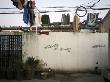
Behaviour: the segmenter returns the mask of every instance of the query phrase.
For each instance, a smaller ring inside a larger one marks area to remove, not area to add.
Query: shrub
[[[45,64],[42,60],[38,59],[38,57],[34,58],[36,57],[28,57],[24,64],[25,68],[27,69],[28,68],[32,70],[37,70],[42,69]]]

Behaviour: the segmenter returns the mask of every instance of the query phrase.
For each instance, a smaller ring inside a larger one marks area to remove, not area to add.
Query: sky
[[[70,10],[71,12],[56,12],[42,13],[45,14],[49,15],[51,23],[52,22],[60,22],[61,20],[62,14],[67,14],[69,13],[70,15],[70,20],[72,23],[73,19],[73,18],[75,14],[75,8],[67,8],[70,7],[74,7],[82,5],[84,6],[91,5],[93,3],[99,1],[97,0],[57,0],[59,1],[55,0],[35,0],[36,4],[36,8],[40,11],[51,11],[66,10]],[[26,25],[23,21],[23,14],[0,14],[0,26],[22,26],[26,27],[29,25]],[[0,8],[15,8],[10,10],[6,9],[0,9],[0,13],[3,12],[10,12],[15,11],[20,12],[20,10],[13,6],[12,2],[10,1],[12,0],[1,0],[0,4]],[[104,8],[102,7],[110,8],[110,0],[99,0],[101,1],[94,6],[97,8]],[[88,13],[99,13],[99,17],[101,18],[105,18],[103,17],[107,14],[108,10],[104,10],[98,11],[100,10],[96,11],[98,10],[88,10]],[[56,6],[62,6],[65,8],[45,8],[48,7],[54,7]],[[85,17],[81,17],[80,20],[81,21],[86,20],[87,18],[87,16],[83,16]],[[84,14],[82,13],[84,12],[80,12],[80,15]],[[40,13],[41,15],[43,14],[41,13]]]

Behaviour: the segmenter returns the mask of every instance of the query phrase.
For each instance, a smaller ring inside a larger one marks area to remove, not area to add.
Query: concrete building
[[[109,32],[110,26],[110,10],[109,10],[105,17],[104,17],[100,26],[100,31],[103,32]]]

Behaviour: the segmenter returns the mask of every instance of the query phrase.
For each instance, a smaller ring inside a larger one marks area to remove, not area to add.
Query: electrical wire
[[[100,0],[98,0],[98,1],[89,6],[80,6],[76,8],[76,10],[75,14],[79,16],[80,17],[84,17],[87,13],[87,9],[97,10],[101,10],[108,9],[108,8],[96,8],[98,9],[93,8],[96,4],[100,2]],[[79,11],[85,11],[85,14],[83,15],[79,15],[78,12]],[[89,3],[88,2],[88,4],[89,4]],[[109,9],[110,9],[110,8],[109,8]]]
[[[110,8],[94,8],[97,3],[99,3],[101,0],[96,1],[96,0],[93,0],[90,2],[86,4],[89,4],[89,5],[85,5],[85,4],[83,4],[79,6],[76,6],[76,7],[68,7],[68,8],[75,8],[75,14],[78,15],[79,17],[84,17],[87,14],[88,11],[88,9],[91,9],[91,10],[109,10]],[[64,10],[62,11],[60,10],[60,11],[40,11],[39,9],[37,9],[37,7],[35,9],[37,12],[40,12],[40,13],[48,13],[48,12],[73,12],[68,10]],[[4,13],[4,12],[0,13],[0,14],[22,14],[21,12],[19,13],[18,11],[17,13],[13,13],[13,12],[12,13]],[[85,12],[85,14],[81,15],[78,14],[78,11],[82,11]],[[0,9],[14,9],[14,8],[0,8]],[[58,9],[60,7],[60,8],[66,8],[62,6],[58,6]],[[52,7],[52,8],[57,8],[57,7]],[[49,7],[50,9],[51,7]],[[90,4],[92,4],[90,5]],[[95,2],[94,1],[95,1]],[[93,3],[94,2],[94,3]]]
[[[77,7],[75,14],[79,16],[80,17],[84,17],[87,13],[87,9],[85,7],[81,6],[79,7]],[[85,13],[84,15],[79,15],[78,13],[79,9],[81,11],[80,9],[84,9],[82,10],[86,12]]]

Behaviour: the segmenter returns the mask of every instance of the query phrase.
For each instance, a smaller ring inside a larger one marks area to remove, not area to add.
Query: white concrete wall
[[[103,67],[107,67],[108,63],[108,34],[106,33],[82,33],[64,32],[50,32],[49,35],[41,34],[43,35],[36,35],[36,33],[24,33],[23,36],[23,46],[24,60],[25,60],[27,56],[32,56],[36,57],[37,56],[41,59],[42,59],[47,63],[47,67],[50,67],[59,70],[63,70],[78,71],[93,70],[95,68],[96,64],[96,62],[98,62],[98,66]]]

